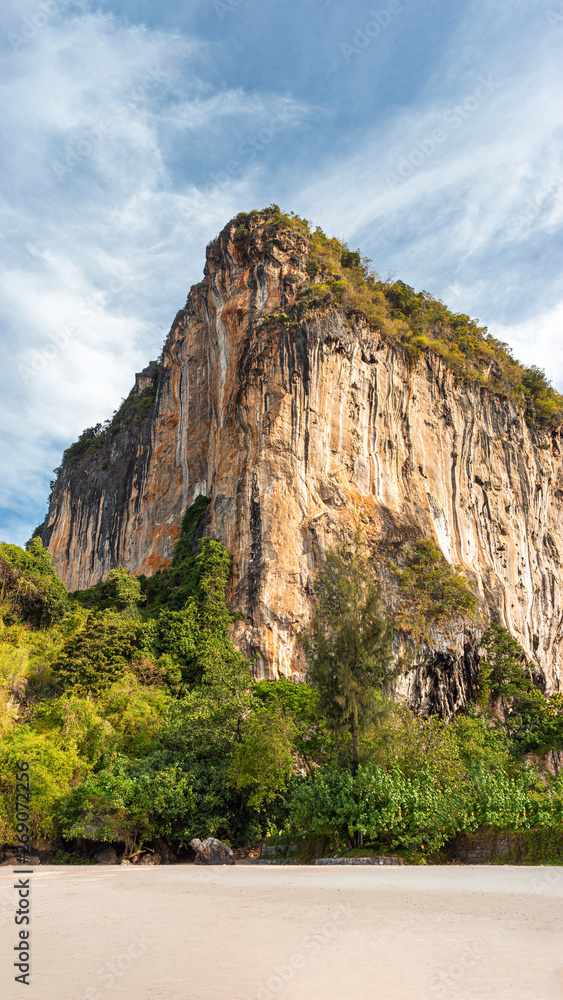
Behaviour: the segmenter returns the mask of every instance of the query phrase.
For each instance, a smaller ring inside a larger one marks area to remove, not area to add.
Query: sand
[[[14,983],[16,878],[8,868],[0,868],[0,996],[5,1000],[24,997],[43,1000],[157,1000],[376,1000],[430,1000],[434,998],[485,1000],[563,1000],[563,869],[546,867],[355,867],[239,866],[228,868],[189,867],[41,867],[32,873],[31,986]]]

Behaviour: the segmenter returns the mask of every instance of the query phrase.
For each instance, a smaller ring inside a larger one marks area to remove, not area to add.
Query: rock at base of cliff
[[[177,863],[177,855],[168,844],[167,842],[160,838],[156,842],[156,849],[160,855],[162,864],[172,864]]]
[[[195,864],[208,865],[235,865],[235,859],[232,849],[226,844],[215,838],[210,837],[203,841],[196,838],[192,840],[190,845],[196,854]]]
[[[95,856],[95,860],[98,864],[105,865],[118,865],[118,860],[116,851],[113,845],[102,850]]]

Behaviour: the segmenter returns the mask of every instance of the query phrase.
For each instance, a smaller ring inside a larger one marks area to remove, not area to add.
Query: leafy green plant
[[[75,852],[63,849],[58,849],[55,854],[52,861],[52,865],[89,865],[96,864],[95,860],[88,859]]]
[[[57,835],[58,830],[56,816],[58,804],[75,784],[87,775],[88,765],[79,756],[75,746],[70,742],[64,747],[58,746],[45,735],[35,732],[28,726],[21,726],[3,737],[0,744],[0,840],[7,843],[16,843],[18,839],[18,814],[16,810],[16,774],[19,761],[26,761],[29,766],[31,792],[28,809],[19,810],[22,820],[28,827],[33,841]],[[20,824],[20,832],[26,828]],[[23,819],[28,811],[29,817]]]
[[[263,706],[253,711],[243,729],[241,741],[236,745],[231,766],[230,775],[236,789],[246,793],[248,806],[259,807],[282,795],[295,771],[294,747],[293,743],[296,732],[296,727],[291,717],[285,714],[276,704],[269,707]]]
[[[432,540],[420,540],[405,548],[403,555],[405,565],[401,568],[391,561],[391,568],[397,579],[399,588],[399,603],[395,616],[395,623],[398,628],[410,634],[418,642],[427,641],[428,630],[433,627],[439,627],[456,618],[469,619],[474,618],[477,610],[477,599],[460,567],[452,567],[444,558],[441,552]]]
[[[315,581],[316,607],[312,625],[301,637],[307,661],[309,682],[319,693],[319,706],[332,729],[351,733],[352,771],[358,770],[360,749],[360,736],[367,723],[382,712],[383,704],[382,697],[393,675],[392,628],[383,611],[381,589],[362,549],[360,540],[357,536],[352,548],[342,538],[339,546],[328,549],[324,564]]]
[[[124,618],[112,612],[101,613],[93,612],[87,616],[81,628],[68,639],[53,664],[53,672],[58,682],[63,688],[72,689],[77,693],[97,693],[123,675],[128,665],[138,654],[140,647],[140,635],[139,626],[128,618]]]
[[[106,769],[87,777],[58,804],[58,816],[64,836],[68,838],[80,836],[103,841],[124,841],[128,851],[158,836],[173,838],[177,826],[193,808],[193,799],[188,778],[178,767],[171,766],[160,769],[154,767],[150,759],[141,762],[132,761],[118,754]]]
[[[44,626],[60,619],[68,609],[68,598],[66,589],[54,571],[51,557],[39,538],[35,536],[31,541],[26,552],[17,545],[0,542],[0,606],[4,620],[11,622],[21,620],[37,626]]]

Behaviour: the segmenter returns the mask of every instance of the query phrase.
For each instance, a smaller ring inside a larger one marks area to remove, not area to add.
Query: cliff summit
[[[473,620],[455,615],[428,631],[401,686],[414,704],[453,711],[474,694],[478,642],[484,619],[494,616],[508,628],[540,670],[548,689],[560,689],[562,674],[563,461],[561,455],[561,400],[537,368],[523,368],[500,343],[464,314],[451,314],[441,302],[400,282],[383,282],[360,254],[276,207],[237,216],[208,247],[203,281],[193,287],[172,325],[161,358],[138,375],[131,394],[110,422],[87,431],[66,453],[52,490],[48,515],[39,532],[69,590],[88,588],[120,564],[135,574],[151,575],[170,561],[185,510],[201,494],[211,500],[198,532],[218,538],[234,557],[229,599],[241,616],[234,626],[234,643],[252,659],[258,677],[303,676],[304,666],[298,638],[313,608],[313,579],[327,545],[341,530],[351,536],[360,525],[392,604],[397,594],[397,571],[421,539],[433,543],[444,562],[461,569],[481,609]]]

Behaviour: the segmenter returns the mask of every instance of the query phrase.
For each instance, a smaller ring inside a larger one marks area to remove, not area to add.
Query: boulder
[[[2,859],[0,862],[1,865],[5,866],[18,867],[18,856],[16,852],[8,849],[3,852]]]
[[[113,846],[108,846],[100,851],[95,857],[95,861],[99,864],[104,865],[117,865],[118,861],[116,851]]]
[[[162,864],[172,864],[177,862],[177,855],[168,844],[168,843],[161,838],[156,843],[156,848],[160,854]]]
[[[146,853],[138,860],[137,864],[142,865],[161,865],[161,857],[159,853],[155,852],[153,853]]]
[[[196,854],[195,864],[206,865],[235,865],[235,859],[232,849],[226,844],[215,838],[210,837],[203,841],[196,838],[192,840],[190,845]]]

